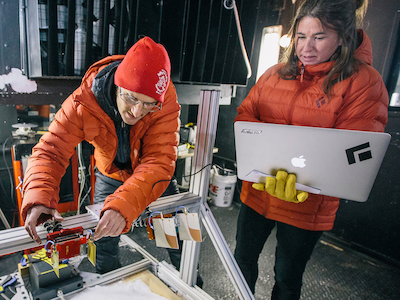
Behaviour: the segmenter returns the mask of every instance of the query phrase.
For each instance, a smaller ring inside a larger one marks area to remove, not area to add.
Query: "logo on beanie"
[[[156,92],[157,94],[162,95],[162,94],[165,90],[167,86],[168,82],[168,75],[166,71],[167,70],[162,69],[161,71],[157,73],[157,74],[159,78],[158,82],[155,85],[157,91]]]

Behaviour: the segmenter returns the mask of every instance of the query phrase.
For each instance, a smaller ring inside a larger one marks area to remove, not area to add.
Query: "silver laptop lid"
[[[297,175],[297,189],[345,199],[363,202],[367,200],[385,154],[391,138],[390,134],[364,131],[347,130],[263,123],[237,121],[235,125],[235,140],[238,176],[239,179],[255,182],[264,180],[266,175],[275,175],[280,168]]]

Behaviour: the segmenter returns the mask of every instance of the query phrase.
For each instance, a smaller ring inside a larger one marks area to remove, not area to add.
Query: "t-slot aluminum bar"
[[[182,193],[174,195],[162,197],[151,203],[146,209],[151,212],[157,211],[161,211],[165,214],[171,213],[176,211],[179,206],[183,206],[187,208],[191,212],[196,212],[199,210],[199,206],[201,202],[201,198],[199,196],[189,192],[185,192],[187,193]]]
[[[230,279],[233,284],[238,296],[242,300],[254,300],[254,297],[238,265],[232,254],[226,241],[210,209],[206,203],[202,204],[200,209],[201,219],[206,230],[227,272]]]
[[[18,227],[0,231],[0,255],[4,255],[28,249],[34,248],[40,245],[33,241],[26,231],[24,227]],[[97,225],[98,221],[96,217],[88,213],[83,214],[79,215],[63,218],[65,219],[61,222],[63,228],[73,228],[81,225],[86,233],[88,229],[94,228]],[[36,229],[38,234],[42,242],[46,241],[47,231],[42,224],[36,227]]]
[[[100,285],[104,285],[120,280],[123,278],[128,277],[132,275],[148,269],[152,266],[152,262],[146,258],[139,261],[123,267],[114,270],[101,275],[100,274],[80,271],[79,275],[80,274],[84,280],[84,284],[83,288],[88,288]],[[78,292],[83,290],[81,288]]]
[[[192,174],[196,174],[191,178],[190,190],[193,194],[197,194],[201,197],[200,216],[203,225],[207,231],[220,258],[231,280],[240,299],[247,300],[254,300],[254,297],[245,280],[234,258],[218,225],[207,204],[207,199],[209,180],[209,173],[211,166],[213,149],[215,140],[219,106],[219,99],[220,95],[219,91],[201,91],[201,95],[198,118],[198,125],[196,137],[196,144],[192,167]],[[185,241],[183,247],[181,263],[180,278],[193,287],[197,278],[197,270],[200,247],[199,243]]]
[[[213,151],[215,141],[218,116],[220,91],[216,90],[202,90],[200,93],[200,101],[197,124],[196,141],[196,145],[194,151],[191,174],[196,174],[191,177],[190,187],[189,191],[202,197],[203,202],[205,203],[208,194],[209,176],[212,161]]]
[[[215,140],[219,106],[220,90],[200,90],[200,100],[197,123],[196,142],[191,170],[191,174],[195,174],[191,178],[189,191],[194,194],[199,195],[202,203],[206,203],[208,193],[209,175],[212,161],[213,149]],[[200,245],[198,242],[184,241],[181,260],[180,275],[181,279],[189,285],[195,286],[197,278],[197,272],[200,250]]]
[[[163,261],[158,264],[158,274],[157,272],[158,277],[173,289],[180,291],[178,295],[182,295],[185,299],[189,299],[214,300],[214,298],[209,295],[197,286],[192,287],[188,285],[179,278],[179,273],[173,266]]]
[[[143,213],[147,219],[149,213],[157,211],[162,211],[163,214],[171,213],[176,211],[179,206],[183,206],[187,208],[192,212],[198,212],[201,201],[201,199],[199,196],[189,192],[185,192],[187,193],[182,193],[158,198],[158,199],[150,204]],[[99,219],[100,214],[103,207],[102,203],[91,205],[86,206],[88,213],[92,214],[95,218]]]

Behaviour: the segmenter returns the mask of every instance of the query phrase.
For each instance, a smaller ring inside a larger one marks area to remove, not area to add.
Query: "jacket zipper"
[[[122,134],[123,129],[125,128],[127,124],[123,121],[121,121],[120,135],[121,134]],[[119,174],[122,182],[123,181],[124,183],[124,178],[122,170],[119,169]],[[118,151],[118,150],[124,152],[122,151],[124,150],[120,149],[119,144],[119,142],[116,143],[118,143],[117,148],[117,153]],[[118,141],[118,137],[117,135],[117,139]],[[118,155],[118,153],[116,154]]]
[[[120,146],[119,143],[119,137],[122,135],[123,131],[123,130],[126,125],[123,120],[121,123],[121,127],[119,129],[119,134],[117,134],[117,150],[116,157],[119,157],[124,154],[122,152],[124,151],[118,146]]]
[[[307,88],[309,84],[308,84],[304,87],[303,85],[302,88],[297,90],[295,94],[292,98],[290,102],[290,110],[288,114],[288,118],[287,121],[288,125],[292,125],[293,113],[294,109],[294,105],[295,100],[299,94]],[[303,83],[305,68],[304,64],[303,63],[300,72],[300,82]]]

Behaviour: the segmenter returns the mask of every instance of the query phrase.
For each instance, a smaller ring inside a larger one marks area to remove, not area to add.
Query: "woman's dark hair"
[[[285,65],[279,70],[278,74],[285,79],[295,79],[299,72],[298,67],[298,59],[295,49],[295,35],[300,21],[305,17],[309,17],[318,18],[324,27],[334,30],[342,40],[341,50],[338,51],[333,68],[327,75],[324,81],[323,88],[325,94],[329,96],[332,88],[334,84],[347,78],[356,71],[358,71],[361,62],[354,57],[354,53],[357,47],[357,28],[361,23],[367,9],[368,4],[368,0],[305,0],[298,9],[288,34],[291,39],[290,45],[286,50],[281,60]]]

